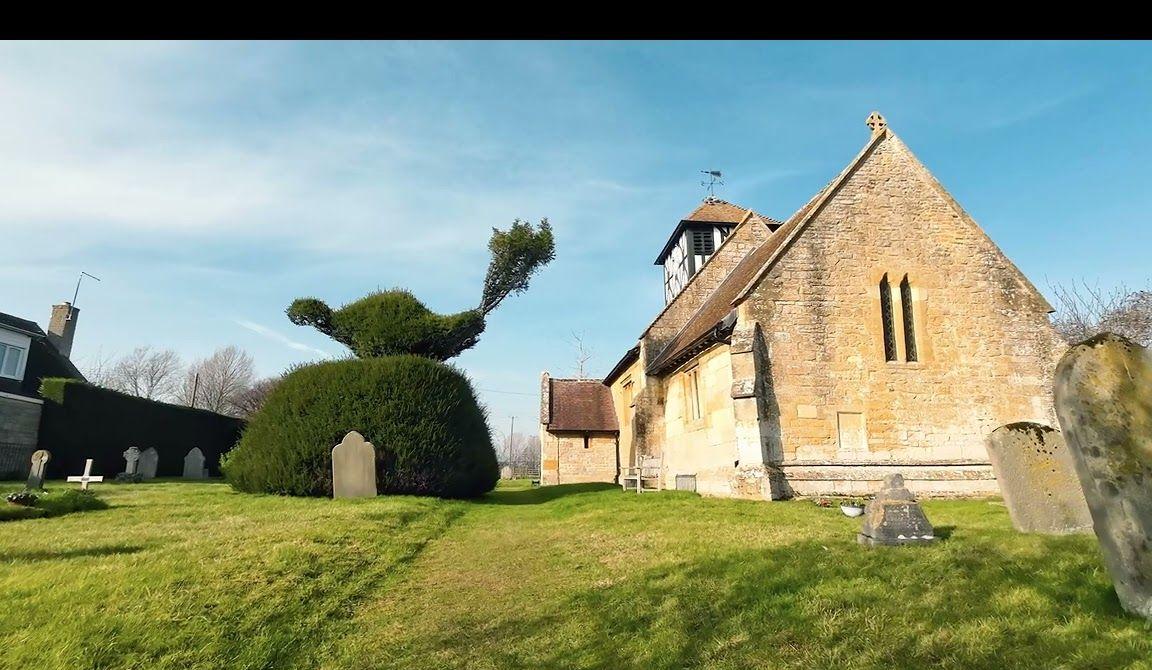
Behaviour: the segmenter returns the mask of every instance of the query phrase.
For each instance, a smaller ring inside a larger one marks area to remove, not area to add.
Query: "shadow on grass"
[[[142,551],[145,547],[138,545],[106,545],[106,546],[54,551],[46,551],[4,552],[0,553],[0,562],[29,562],[53,560],[64,560],[87,557],[101,557],[132,554]]]
[[[565,599],[556,599],[541,613],[509,619],[484,631],[484,639],[502,641],[482,649],[459,649],[461,663],[481,653],[494,668],[658,668],[735,667],[808,668],[820,667],[889,668],[961,667],[976,668],[1056,667],[1075,657],[1086,667],[1128,667],[1152,656],[1152,640],[1147,623],[1123,614],[1096,557],[1074,542],[1045,541],[1024,551],[1005,552],[996,542],[978,541],[961,546],[864,550],[850,543],[801,542],[764,551],[742,550],[689,561],[666,563],[620,578],[610,579]],[[446,625],[432,635],[404,643],[412,659],[454,648],[461,632],[458,625]]]
[[[572,484],[548,486],[526,489],[498,491],[491,492],[476,500],[476,504],[503,505],[533,505],[545,503],[562,498],[574,495],[618,489],[618,485],[607,483],[585,483],[581,484]]]

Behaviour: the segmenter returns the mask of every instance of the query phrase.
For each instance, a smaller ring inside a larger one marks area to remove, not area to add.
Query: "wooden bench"
[[[637,465],[626,468],[621,477],[622,490],[634,489],[637,493],[657,491],[662,489],[663,476],[662,455],[655,456],[645,455],[640,455],[637,460]]]

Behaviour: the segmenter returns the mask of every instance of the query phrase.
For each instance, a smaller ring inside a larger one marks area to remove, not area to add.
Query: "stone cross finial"
[[[878,111],[873,111],[867,118],[866,123],[872,130],[874,134],[886,128],[887,124],[883,116]]]

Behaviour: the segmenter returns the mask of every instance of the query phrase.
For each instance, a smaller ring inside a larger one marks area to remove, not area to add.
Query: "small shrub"
[[[31,507],[35,505],[39,497],[37,493],[29,490],[24,490],[11,493],[6,496],[7,502],[16,505],[26,507]]]
[[[290,372],[269,396],[263,408],[253,417],[236,448],[221,463],[230,484],[239,491],[311,496],[331,496],[331,450],[348,432],[355,429],[376,446],[377,492],[428,495],[450,498],[472,498],[493,489],[500,473],[484,414],[466,377],[453,367],[423,357],[406,355],[333,361],[303,367]]]

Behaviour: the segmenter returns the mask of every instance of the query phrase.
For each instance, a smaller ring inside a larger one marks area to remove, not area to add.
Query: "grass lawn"
[[[866,550],[854,544],[859,521],[805,502],[763,503],[702,498],[673,492],[639,496],[598,484],[532,489],[519,482],[472,503],[407,497],[338,501],[238,494],[222,483],[161,483],[96,486],[110,509],[0,523],[0,663],[2,668],[518,668],[1152,668],[1152,625],[1121,612],[1092,537],[1025,536],[1012,531],[1004,506],[990,501],[928,502],[925,510],[945,540],[932,547]]]

